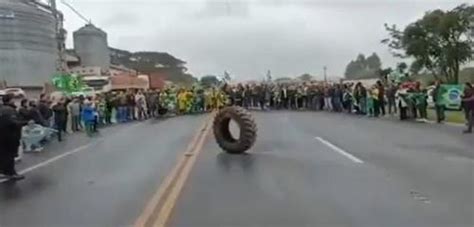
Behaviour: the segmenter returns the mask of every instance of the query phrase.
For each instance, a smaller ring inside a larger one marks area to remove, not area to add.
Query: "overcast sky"
[[[208,74],[220,74],[227,69],[237,80],[261,79],[269,68],[274,77],[295,76],[307,73],[321,77],[323,73],[323,66],[327,64],[329,76],[342,76],[347,63],[359,53],[369,55],[373,52],[378,53],[384,66],[393,66],[397,61],[380,42],[386,35],[383,23],[393,23],[403,26],[422,16],[425,11],[438,8],[450,9],[466,1],[446,0],[321,0],[66,0],[95,24],[108,33],[109,46],[132,51],[141,50],[167,52],[188,62],[189,71],[197,77]],[[68,46],[72,46],[72,32],[84,25],[84,21],[58,1],[59,7],[65,15],[65,26],[68,31]]]

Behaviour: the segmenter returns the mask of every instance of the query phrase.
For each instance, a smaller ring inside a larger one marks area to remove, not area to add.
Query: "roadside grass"
[[[447,122],[463,124],[467,121],[465,119],[464,112],[462,111],[455,111],[447,110],[449,111],[445,111],[446,121]],[[436,121],[436,114],[434,109],[428,109],[427,115],[429,120]]]

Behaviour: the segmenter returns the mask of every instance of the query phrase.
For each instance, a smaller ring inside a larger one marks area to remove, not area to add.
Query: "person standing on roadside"
[[[130,121],[136,120],[135,112],[136,108],[135,110],[136,105],[134,92],[132,91],[128,91],[130,92],[126,95],[127,105],[127,120]]]
[[[41,94],[40,96],[40,100],[38,105],[38,109],[44,121],[42,126],[47,127],[51,127],[51,120],[53,115],[52,111],[50,107],[49,99],[45,94]]]
[[[418,109],[420,120],[424,122],[427,122],[427,108],[428,104],[427,99],[428,98],[426,89],[421,89],[421,91],[415,97],[415,101],[416,109]]]
[[[112,124],[112,113],[114,108],[113,103],[112,96],[111,98],[111,93],[106,93],[104,98],[105,110],[105,124],[110,125],[108,124]]]
[[[28,100],[26,99],[22,99],[20,105],[20,107],[18,111],[18,116],[20,120],[26,123],[31,120],[32,120],[32,118],[30,114],[30,110],[28,108]]]
[[[464,93],[462,99],[463,106],[465,113],[467,124],[467,129],[463,132],[466,133],[472,133],[472,129],[474,125],[474,89],[471,83],[467,83],[465,84]]]
[[[79,99],[75,98],[68,104],[67,108],[71,117],[71,128],[73,132],[75,132],[79,131],[80,127],[79,127],[81,123],[80,114],[81,113]]]
[[[118,120],[119,118],[119,122],[123,123],[128,121],[128,112],[127,101],[127,97],[126,93],[122,92],[119,94],[118,103],[119,103],[118,106],[119,112],[118,110],[119,115]]]
[[[435,87],[432,92],[432,98],[435,105],[436,116],[437,118],[437,123],[441,123],[445,120],[444,105],[442,94],[441,83],[439,80],[435,82]]]
[[[28,104],[29,115],[36,125],[37,124],[38,124],[42,126],[46,125],[45,121],[42,117],[37,106],[37,105],[36,101],[32,100],[31,99]]]
[[[388,112],[390,115],[395,114],[397,114],[396,95],[397,91],[397,86],[393,83],[392,83],[387,91],[388,111]]]
[[[9,95],[7,95],[2,97],[3,104],[0,107],[0,174],[0,178],[5,178],[9,180],[19,180],[24,179],[24,176],[18,174],[15,169],[15,158],[17,155],[20,144],[21,136],[21,128],[22,126],[18,120],[18,115],[16,109],[16,107],[12,101],[12,97]]]
[[[282,103],[282,107],[285,109],[289,109],[288,90],[287,85],[285,84],[283,85],[282,85],[281,89],[280,98]]]
[[[378,82],[374,85],[373,85],[371,90],[372,102],[373,104],[367,106],[372,106],[373,108],[373,117],[379,117],[381,108],[380,107],[380,88],[378,84],[379,81],[376,81]]]
[[[367,92],[366,104],[366,108],[367,116],[370,117],[374,117],[375,115],[374,101],[374,97],[375,97],[373,93],[374,91],[374,89],[369,89]]]
[[[83,107],[81,115],[82,115],[82,119],[85,125],[85,129],[86,133],[91,138],[94,132],[94,126],[96,119],[96,113],[95,109],[92,104],[90,100],[85,100],[84,103],[84,107]]]
[[[353,93],[354,99],[354,107],[356,111],[357,114],[361,114],[364,115],[365,113],[365,103],[366,91],[363,91],[361,82],[357,82],[354,88],[354,95]],[[365,98],[364,99],[364,100],[361,99]]]
[[[342,86],[339,84],[335,84],[332,98],[333,108],[335,112],[342,112],[343,106],[342,108],[343,94],[344,92]]]
[[[54,121],[55,129],[57,129],[58,141],[62,141],[62,133],[64,132],[65,126],[67,122],[67,110],[65,104],[65,99],[61,98],[57,103],[53,105],[52,110],[54,114]]]
[[[353,101],[353,95],[352,97],[353,92],[351,90],[351,85],[345,84],[344,85],[343,104],[344,108],[347,112],[348,113],[352,113]]]
[[[385,116],[386,111],[385,110],[385,88],[381,81],[380,80],[375,83],[377,83],[378,95],[378,106],[380,110],[379,113],[382,115],[380,116]]]

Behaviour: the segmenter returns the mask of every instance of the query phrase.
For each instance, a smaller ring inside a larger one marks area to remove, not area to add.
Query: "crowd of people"
[[[338,83],[333,84],[317,82],[237,84],[233,85],[225,84],[219,88],[200,89],[194,87],[190,89],[172,87],[161,90],[142,90],[116,91],[96,95],[92,97],[78,96],[74,97],[61,95],[57,97],[42,94],[37,101],[25,99],[21,100],[18,108],[11,96],[4,96],[0,108],[0,145],[2,149],[0,156],[0,177],[22,180],[23,176],[17,174],[14,167],[14,159],[18,152],[19,147],[26,151],[41,151],[45,143],[55,136],[61,142],[65,134],[83,131],[89,136],[93,136],[103,126],[115,123],[122,123],[162,116],[204,113],[228,105],[236,105],[250,109],[273,110],[303,110],[341,112],[368,116],[376,118],[380,116],[399,114],[401,121],[410,117],[423,120],[427,119],[428,96],[432,96],[439,124],[445,120],[444,111],[444,106],[441,102],[440,82],[436,83],[434,90],[430,94],[418,83],[413,83],[409,86],[392,83],[388,85],[378,81],[373,86],[365,86],[361,83],[352,84]],[[463,104],[467,125],[466,133],[471,133],[474,119],[474,90],[471,84],[466,83],[463,97]]]
[[[231,104],[251,108],[255,108],[275,110],[283,109],[294,110],[310,110],[319,111],[324,110],[334,112],[344,112],[375,117],[398,114],[400,120],[405,120],[410,118],[428,122],[428,96],[432,97],[436,114],[436,121],[441,124],[445,119],[445,104],[442,97],[441,82],[435,82],[434,89],[430,92],[418,82],[406,83],[398,83],[392,82],[388,84],[378,81],[370,86],[366,86],[359,82],[355,84],[351,83],[339,83],[301,82],[285,84],[270,83],[252,84],[241,84],[224,86],[223,90],[229,99]],[[467,128],[464,133],[472,133],[474,109],[474,91],[471,83],[466,83],[462,97],[462,107],[465,113]]]
[[[170,114],[177,115],[207,112],[223,105],[223,95],[216,89],[179,89],[172,87],[162,91],[156,90],[145,91],[135,90],[112,92],[90,96],[68,96],[61,93],[54,95],[41,94],[38,100],[30,99],[23,99],[18,102],[10,95],[2,96],[2,102],[0,106],[0,177],[15,180],[24,179],[15,170],[15,158],[20,154],[19,150],[26,152],[40,152],[47,143],[55,136],[61,142],[65,135],[81,131],[92,137],[99,132],[100,127],[116,123],[122,123],[162,116]]]

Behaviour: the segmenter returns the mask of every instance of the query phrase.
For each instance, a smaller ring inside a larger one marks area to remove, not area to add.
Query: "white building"
[[[83,76],[116,76],[125,74],[128,75],[136,76],[137,74],[136,70],[130,69],[123,66],[111,65],[109,69],[104,69],[98,66],[79,66],[73,67],[68,70],[69,73],[73,74],[77,74]]]

